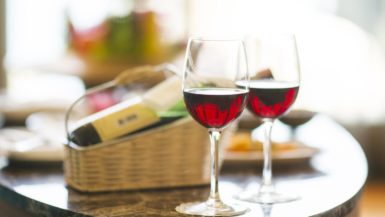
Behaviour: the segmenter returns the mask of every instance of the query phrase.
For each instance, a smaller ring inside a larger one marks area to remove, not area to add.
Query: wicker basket
[[[86,148],[81,148],[67,144],[64,164],[65,178],[68,185],[80,191],[93,192],[117,190],[143,189],[188,186],[207,184],[210,182],[210,175],[209,156],[210,148],[207,130],[197,124],[190,118],[184,118],[170,124],[148,131],[114,141],[107,144],[101,144]],[[222,151],[226,146],[232,130],[228,128],[223,135],[220,146]]]
[[[209,156],[210,148],[207,130],[197,124],[190,118],[184,118],[173,123],[148,131],[135,135],[117,140],[108,144],[101,144],[87,148],[79,148],[67,144],[64,164],[65,178],[68,185],[78,190],[90,192],[118,190],[143,189],[187,186],[207,184],[210,182],[210,165]],[[222,151],[229,140],[231,130],[227,130],[222,138],[220,147]]]

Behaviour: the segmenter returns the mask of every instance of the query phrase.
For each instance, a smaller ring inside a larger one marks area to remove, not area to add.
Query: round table
[[[250,211],[242,216],[297,216],[357,216],[357,206],[368,174],[367,161],[360,145],[346,130],[329,117],[322,115],[316,115],[313,119],[298,128],[296,138],[303,143],[320,149],[319,153],[306,162],[274,167],[274,174],[277,188],[300,196],[299,200],[293,202],[271,205],[262,205],[236,201],[249,207]],[[28,214],[40,216],[176,216],[183,216],[175,211],[175,207],[180,203],[206,199],[209,191],[209,186],[169,189],[128,191],[97,193],[82,193],[67,187],[64,181],[61,165],[42,166],[9,164],[4,160],[0,174],[0,199],[10,203],[17,209],[22,209]],[[219,187],[222,197],[225,201],[234,200],[233,196],[246,189],[257,189],[261,178],[261,170],[259,165],[229,165],[225,162],[222,168]]]

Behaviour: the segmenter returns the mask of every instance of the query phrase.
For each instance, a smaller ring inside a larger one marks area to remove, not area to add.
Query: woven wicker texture
[[[210,166],[209,164],[210,148],[207,130],[200,126],[190,118],[184,118],[167,125],[135,135],[124,138],[105,144],[99,144],[92,147],[80,149],[73,146],[66,146],[65,165],[64,163],[65,177],[67,184],[76,189],[81,191],[94,192],[101,191],[175,187],[208,184],[210,181]],[[221,146],[221,151],[227,145],[231,130],[227,130],[222,139]]]

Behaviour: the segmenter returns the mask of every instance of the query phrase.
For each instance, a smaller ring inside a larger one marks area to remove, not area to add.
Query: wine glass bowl
[[[249,192],[238,195],[238,199],[256,203],[269,204],[287,202],[298,199],[298,196],[285,194],[277,191],[273,182],[272,165],[271,131],[275,120],[278,119],[287,113],[295,101],[299,92],[300,82],[300,71],[295,36],[288,34],[274,34],[249,38],[246,41],[246,47],[249,63],[250,76],[247,109],[256,116],[262,120],[265,132],[264,135],[263,149],[264,163],[262,177],[262,182],[258,192]],[[242,80],[238,85],[243,85]]]
[[[243,214],[249,209],[237,204],[227,204],[223,202],[220,196],[218,182],[219,174],[218,149],[221,132],[237,118],[239,117],[245,107],[248,93],[248,83],[249,79],[245,48],[242,40],[216,40],[197,38],[190,38],[187,46],[184,69],[183,84],[183,89],[184,101],[187,109],[193,119],[208,130],[211,144],[211,154],[210,158],[211,176],[210,193],[207,201],[186,203],[180,205],[176,207],[176,211],[185,214],[208,216],[231,216]],[[243,86],[236,85],[240,82],[244,83]]]
[[[244,102],[247,95],[247,91],[241,89],[215,88],[193,88],[191,89],[185,89],[184,92],[185,103],[188,110],[192,117],[199,123],[203,126],[209,129],[213,128],[216,129],[223,129],[230,123],[240,115],[243,110],[244,106]]]
[[[286,113],[294,102],[298,93],[299,85],[298,83],[292,82],[277,81],[273,79],[260,79],[258,80],[250,80],[250,90],[248,98],[247,108],[254,114],[259,117],[263,119],[276,119]]]

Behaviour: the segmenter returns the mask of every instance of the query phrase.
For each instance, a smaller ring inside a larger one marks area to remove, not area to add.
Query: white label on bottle
[[[159,121],[161,119],[157,116],[156,112],[141,103],[137,104],[129,107],[111,114],[107,116],[94,121],[92,123],[99,135],[102,141],[106,141],[126,134],[140,129],[150,125]]]

